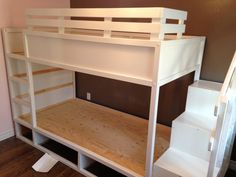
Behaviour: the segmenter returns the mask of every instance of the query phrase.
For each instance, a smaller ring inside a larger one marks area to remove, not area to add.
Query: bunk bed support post
[[[7,77],[9,77],[13,75],[13,74],[10,63],[10,59],[7,55],[7,53],[10,53],[9,44],[8,36],[6,31],[5,31],[6,29],[5,28],[3,32],[2,30],[3,39],[3,43],[5,59],[6,64],[4,65],[6,65]],[[13,120],[16,120],[15,119],[15,111],[12,99],[15,97],[14,91],[13,88],[12,82],[8,81],[9,91],[11,92],[9,92],[11,108],[11,113]],[[16,125],[16,122],[14,121],[15,133],[17,137],[18,135],[19,137],[19,130]]]
[[[27,79],[28,77],[29,84],[29,88],[30,104],[31,102],[30,106],[31,110],[32,122],[32,126],[35,127],[36,127],[37,123],[36,125],[36,110],[35,99],[34,90],[33,81],[32,66],[30,62],[28,61],[26,61]]]
[[[30,101],[31,105],[30,103],[31,116],[32,122],[32,126],[35,127],[37,126],[36,116],[36,112],[35,97],[34,90],[33,75],[32,66],[31,62],[26,60],[25,63],[26,61],[26,68],[27,76],[29,84],[29,88],[28,86],[29,92]],[[24,34],[23,39],[25,55],[28,59],[29,58],[28,45],[26,34]]]
[[[158,107],[159,95],[160,87],[158,83],[158,74],[159,58],[160,46],[156,46],[158,47],[155,47],[154,58],[153,78],[153,81],[151,89],[151,94],[150,107],[149,114],[148,131],[147,144],[146,157],[145,176],[146,177],[152,177],[153,167],[154,156],[155,150],[155,145],[156,131],[156,127],[157,117]]]
[[[195,68],[194,81],[200,80],[200,76],[202,63],[201,62],[203,57],[205,44],[205,39],[201,41],[199,54],[198,57],[198,65],[196,69]]]

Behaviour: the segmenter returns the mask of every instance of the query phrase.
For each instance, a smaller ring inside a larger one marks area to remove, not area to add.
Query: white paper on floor
[[[51,168],[53,168],[53,166],[59,161],[53,158],[53,157],[46,153],[31,167],[35,170],[35,171],[40,172],[46,173],[50,171]]]

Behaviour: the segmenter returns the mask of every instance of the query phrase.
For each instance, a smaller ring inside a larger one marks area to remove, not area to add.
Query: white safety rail
[[[148,38],[156,40],[160,39],[164,39],[164,35],[170,33],[176,33],[179,39],[185,31],[185,27],[184,22],[187,18],[187,12],[165,8],[95,8],[91,9],[89,8],[87,9],[31,9],[27,11],[27,26],[31,28],[36,27],[52,27],[57,28],[59,33],[66,33],[66,29],[72,28],[73,29],[77,29],[96,30],[103,31],[103,37],[112,37],[112,32],[120,32],[147,33],[151,36]],[[90,20],[86,19],[72,20],[70,19],[71,17],[76,18],[102,18],[101,21]],[[150,20],[145,22],[135,22],[124,20],[127,19],[139,19],[141,18]],[[177,20],[177,24],[167,24],[167,19]],[[117,18],[123,18],[118,21],[113,20]]]
[[[236,106],[236,74],[235,70],[236,66],[236,51],[229,68],[220,93],[215,114],[216,114],[217,118],[216,132],[215,134],[214,141],[213,150],[211,154],[210,163],[208,173],[208,177],[212,177],[217,169],[219,169],[219,173],[218,177],[223,177],[228,169],[230,161],[230,157],[233,145],[236,129],[235,131],[236,114],[235,110]]]
[[[234,70],[235,72],[236,64],[236,51],[232,60],[226,76],[222,87],[219,99],[223,98],[224,97],[225,97],[228,87],[229,89],[230,84],[233,74]]]

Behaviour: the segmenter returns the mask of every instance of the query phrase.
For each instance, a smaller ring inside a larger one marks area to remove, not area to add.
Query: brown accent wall
[[[149,113],[150,97],[151,89],[150,87],[134,84],[122,81],[119,81],[101,77],[80,73],[76,73],[76,96],[79,98],[86,99],[87,92],[91,93],[91,101],[98,104],[102,105],[134,115],[141,117],[148,120]],[[188,86],[193,83],[194,73],[191,73],[167,84],[161,87],[160,92],[158,112],[158,122],[166,125],[171,126],[172,119],[173,120],[185,110],[186,99]]]

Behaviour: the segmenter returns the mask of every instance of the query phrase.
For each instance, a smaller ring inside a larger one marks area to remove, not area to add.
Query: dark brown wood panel
[[[147,119],[149,115],[149,111],[151,88],[149,87],[143,86],[126,82],[114,80],[106,78],[80,73],[76,73],[76,92],[77,97],[82,99],[86,99],[87,92],[91,93],[91,101],[98,104],[102,105],[131,114]],[[194,73],[191,73],[172,82],[168,84],[161,87],[160,92],[158,118],[158,122],[171,127],[171,122],[179,115],[185,110],[185,106],[188,86],[193,82]]]
[[[169,83],[165,85],[160,88],[159,102],[158,113],[157,119],[159,123],[170,126],[171,125],[173,120],[178,117],[181,113],[185,111],[185,108],[187,96],[188,86],[192,84],[194,79],[194,72]]]
[[[77,97],[82,99],[86,99],[87,92],[91,93],[91,101],[95,103],[109,107],[118,110],[144,118],[148,118],[149,112],[149,104],[151,89],[150,87],[143,86],[126,82],[95,76],[81,73],[76,73],[76,84],[77,90],[76,88],[77,94],[76,92]]]

